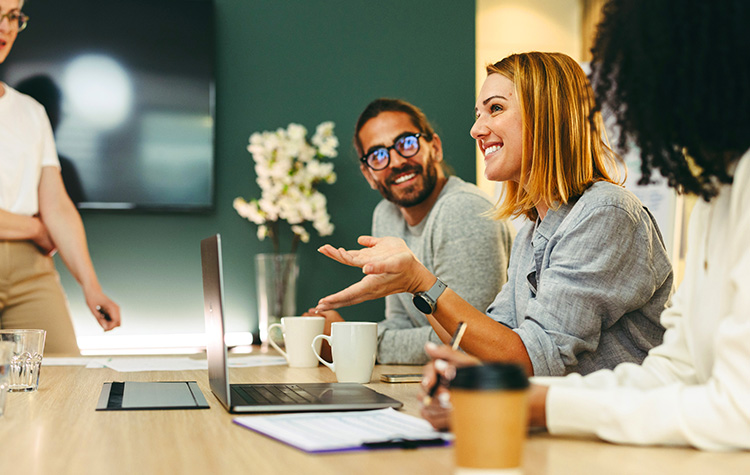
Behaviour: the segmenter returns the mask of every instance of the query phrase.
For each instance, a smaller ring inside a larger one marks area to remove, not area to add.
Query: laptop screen
[[[220,234],[201,240],[201,255],[204,298],[204,311],[206,331],[206,340],[209,381],[211,389],[224,406],[229,408],[229,382],[227,364],[227,350],[224,338],[223,299],[221,244]]]

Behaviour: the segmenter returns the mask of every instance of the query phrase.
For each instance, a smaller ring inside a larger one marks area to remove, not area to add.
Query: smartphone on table
[[[417,383],[422,381],[423,377],[422,373],[416,373],[412,374],[381,374],[381,381],[391,383]]]

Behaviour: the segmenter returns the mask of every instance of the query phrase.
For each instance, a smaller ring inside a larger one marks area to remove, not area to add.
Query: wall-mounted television
[[[51,117],[66,188],[80,209],[203,211],[213,208],[214,188],[214,122],[213,103],[214,37],[214,10],[212,0],[78,0],[54,1],[28,0],[22,10],[31,18],[27,28],[18,35],[12,51],[0,69],[0,80],[44,102]]]

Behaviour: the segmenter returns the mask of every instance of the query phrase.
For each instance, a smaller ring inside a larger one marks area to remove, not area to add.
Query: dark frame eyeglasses
[[[382,170],[388,167],[390,163],[390,151],[395,150],[401,157],[406,158],[412,157],[418,153],[420,149],[420,143],[419,138],[424,134],[420,133],[408,133],[402,135],[395,141],[393,145],[387,147],[385,146],[378,147],[371,150],[360,158],[361,162],[370,168],[377,171]]]
[[[7,18],[8,22],[11,27],[15,26],[18,32],[23,31],[26,27],[29,20],[29,17],[22,12],[11,11],[7,13],[0,13],[0,22]]]

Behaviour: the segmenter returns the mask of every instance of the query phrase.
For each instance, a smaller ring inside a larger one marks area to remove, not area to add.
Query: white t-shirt
[[[595,435],[607,441],[635,444],[690,445],[707,450],[750,449],[750,150],[736,164],[733,185],[723,185],[719,195],[709,203],[699,200],[692,213],[689,232],[685,277],[674,297],[672,306],[662,314],[662,322],[667,329],[663,344],[652,349],[642,365],[621,364],[612,371],[604,370],[586,376],[572,375],[565,378],[535,378],[538,383],[552,385],[547,396],[547,424],[552,434]]]
[[[50,122],[43,106],[33,99],[16,91],[3,83],[5,94],[0,97],[0,209],[25,216],[32,216],[38,213],[38,190],[42,168],[46,166],[60,167]]]

